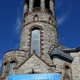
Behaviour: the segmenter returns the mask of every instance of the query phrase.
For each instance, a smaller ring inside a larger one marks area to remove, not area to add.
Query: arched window
[[[52,23],[53,23],[53,21],[51,17],[49,17],[49,22]]]
[[[2,75],[2,77],[5,77],[6,73],[6,69],[7,63],[4,63]]]
[[[67,75],[67,78],[70,80],[71,80],[71,75],[69,66],[66,66],[65,69],[65,75]]]
[[[15,61],[11,61],[10,64],[9,74],[12,74],[13,72],[13,68],[15,67],[16,63]]]
[[[34,50],[36,54],[39,55],[40,55],[40,29],[36,28],[32,30],[31,35],[31,49],[30,53],[32,54]]]
[[[34,16],[34,21],[38,21],[39,18],[37,14]]]

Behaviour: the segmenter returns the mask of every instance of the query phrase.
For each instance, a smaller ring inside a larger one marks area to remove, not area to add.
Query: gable
[[[39,58],[34,54],[20,66],[18,70],[18,73],[26,74],[32,72],[33,69],[35,71],[33,72],[41,73],[48,72],[53,70],[53,67],[52,69],[53,66],[49,67],[51,66],[49,65],[45,62]]]

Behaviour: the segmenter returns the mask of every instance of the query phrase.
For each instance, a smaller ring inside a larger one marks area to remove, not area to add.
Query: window
[[[40,55],[40,29],[36,28],[38,29],[33,29],[31,33],[31,52],[30,53],[32,54],[34,50],[36,54],[39,55]]]
[[[13,68],[14,68],[16,64],[15,61],[12,61],[10,64],[9,74],[12,74],[13,72]]]
[[[5,63],[3,67],[3,70],[2,77],[5,77],[6,73],[6,69],[7,63]]]
[[[38,15],[35,15],[34,17],[34,21],[38,21],[39,18]]]
[[[49,17],[49,22],[52,23],[53,23],[53,21],[51,17]]]
[[[65,73],[70,79],[71,80],[70,68],[67,66],[65,68]]]

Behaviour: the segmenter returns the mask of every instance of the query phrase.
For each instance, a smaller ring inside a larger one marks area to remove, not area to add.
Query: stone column
[[[35,0],[29,0],[29,12],[32,12],[34,1]]]
[[[24,7],[24,13],[27,12],[28,8],[27,4],[25,2]]]
[[[49,5],[50,3],[50,9],[52,12],[54,17],[54,0],[50,0]]]
[[[45,8],[45,0],[41,0],[41,10],[44,10]]]

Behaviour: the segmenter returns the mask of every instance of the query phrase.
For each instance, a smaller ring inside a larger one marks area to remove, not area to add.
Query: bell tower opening
[[[45,0],[45,7],[46,9],[50,9],[49,5],[50,6],[49,4],[49,0]]]
[[[40,7],[40,0],[34,0],[34,8],[39,7]]]
[[[27,4],[28,8],[29,11],[29,0],[25,0],[25,4]]]

